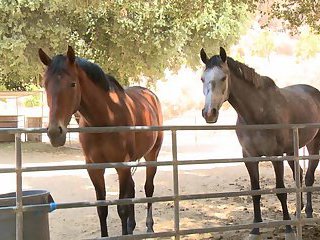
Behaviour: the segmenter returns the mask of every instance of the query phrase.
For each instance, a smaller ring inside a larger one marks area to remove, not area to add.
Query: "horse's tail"
[[[135,176],[134,175],[137,169],[137,167],[131,167],[131,176]],[[139,163],[141,159],[138,159],[137,162]]]
[[[80,117],[80,113],[78,111],[74,113],[74,115],[75,119],[79,126]]]

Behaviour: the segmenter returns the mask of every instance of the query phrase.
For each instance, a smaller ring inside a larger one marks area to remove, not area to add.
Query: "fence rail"
[[[308,123],[304,124],[267,124],[245,125],[187,125],[153,126],[127,126],[105,127],[97,127],[75,128],[68,128],[68,132],[76,132],[97,133],[112,132],[116,132],[147,131],[174,131],[197,130],[233,130],[240,129],[255,130],[259,130],[266,129],[264,130],[288,129],[299,129],[320,128],[320,123]],[[44,128],[0,128],[0,134],[3,133],[15,134],[18,133],[46,133],[48,129]]]
[[[23,212],[32,211],[39,209],[53,210],[58,209],[75,208],[124,204],[154,202],[166,202],[170,201],[174,203],[174,227],[173,231],[142,234],[137,234],[130,236],[122,236],[103,238],[100,239],[138,239],[164,237],[174,237],[179,240],[182,235],[196,234],[245,229],[250,229],[254,227],[264,227],[268,228],[288,224],[295,225],[297,229],[297,239],[302,240],[302,225],[312,223],[320,223],[320,218],[308,219],[301,219],[301,192],[307,192],[320,191],[320,187],[302,187],[300,184],[300,172],[299,161],[304,160],[319,159],[319,155],[303,156],[299,156],[299,129],[312,128],[320,128],[320,123],[313,123],[309,124],[283,124],[249,125],[223,125],[189,126],[130,126],[106,127],[69,128],[67,132],[78,132],[95,133],[133,131],[171,131],[172,137],[172,161],[153,162],[103,163],[71,165],[42,166],[26,167],[22,166],[21,139],[21,133],[46,133],[46,128],[0,128],[0,134],[4,133],[15,134],[16,164],[16,168],[6,168],[0,169],[0,173],[16,173],[16,191],[17,193],[16,206],[0,207],[0,213],[16,213],[16,240],[23,240]],[[59,203],[23,206],[22,201],[22,172],[48,171],[90,169],[122,167],[144,167],[149,165],[156,166],[166,166],[171,165],[173,169],[173,196],[168,196],[127,199],[105,201],[83,202]],[[296,184],[295,188],[258,190],[234,192],[227,192],[183,195],[179,194],[179,165],[202,164],[246,162],[267,161],[283,161],[285,160],[292,160],[295,164],[295,174]],[[220,226],[207,228],[189,229],[180,229],[180,220],[179,205],[180,201],[200,199],[243,196],[282,193],[296,193],[296,220],[273,221],[258,223],[236,225]],[[177,148],[177,131],[182,131],[191,130],[195,131],[202,130],[237,130],[235,129],[258,130],[264,129],[266,130],[287,129],[292,131],[294,154],[293,156],[278,156],[218,159],[188,160],[179,160]]]

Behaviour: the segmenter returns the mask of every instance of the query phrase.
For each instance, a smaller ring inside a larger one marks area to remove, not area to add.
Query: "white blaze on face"
[[[220,108],[224,101],[228,100],[228,82],[226,74],[223,71],[220,67],[215,66],[215,67],[208,69],[205,70],[202,76],[203,86],[203,92],[205,96],[205,104],[204,109],[205,113],[210,113],[214,109],[218,112]]]

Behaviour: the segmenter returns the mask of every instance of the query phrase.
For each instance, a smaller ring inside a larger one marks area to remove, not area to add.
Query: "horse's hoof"
[[[313,214],[311,213],[306,213],[306,217],[309,218],[313,218]]]
[[[296,234],[293,232],[289,232],[291,233],[285,233],[285,240],[296,240]]]
[[[308,204],[305,209],[305,213],[307,218],[313,218],[313,211],[312,206],[311,208]]]
[[[134,230],[134,226],[132,229],[132,227],[128,227],[127,230],[127,234],[129,235],[133,235]]]
[[[154,229],[151,227],[149,228],[147,228],[147,233],[154,233]]]
[[[135,220],[129,220],[128,218],[127,225],[127,229],[128,235],[133,235],[134,230],[136,226],[136,224]]]
[[[262,235],[250,234],[249,235],[246,239],[247,240],[261,240],[262,239],[261,236]]]

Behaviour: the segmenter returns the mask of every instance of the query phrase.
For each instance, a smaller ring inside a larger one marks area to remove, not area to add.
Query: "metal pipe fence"
[[[320,128],[320,123],[315,123],[311,124],[279,124],[257,125],[244,125],[240,126],[236,125],[178,126],[130,126],[106,127],[69,128],[67,132],[84,132],[97,133],[112,132],[135,131],[171,131],[172,137],[172,161],[154,162],[103,163],[70,165],[23,167],[22,163],[21,142],[21,133],[46,133],[47,129],[41,128],[0,128],[0,134],[3,133],[15,134],[16,168],[6,168],[0,169],[0,173],[16,173],[16,206],[0,207],[0,214],[5,213],[16,213],[16,240],[23,240],[23,212],[34,211],[41,209],[52,210],[59,209],[88,207],[138,203],[157,202],[167,202],[169,201],[174,203],[174,227],[173,231],[141,234],[103,238],[99,239],[137,239],[167,237],[174,237],[178,240],[183,235],[208,233],[215,232],[249,229],[256,227],[263,228],[268,228],[290,224],[296,226],[297,230],[297,239],[302,240],[302,226],[306,224],[315,223],[320,223],[320,218],[307,219],[301,218],[301,192],[309,192],[320,191],[320,187],[302,187],[300,181],[300,173],[299,160],[306,160],[319,159],[319,155],[303,156],[299,156],[299,130],[307,128]],[[144,167],[149,165],[156,166],[167,166],[171,165],[173,168],[173,195],[169,196],[138,198],[129,199],[82,202],[60,203],[42,204],[23,206],[22,199],[22,172],[50,171],[106,168],[123,167]],[[268,161],[283,161],[285,160],[293,160],[295,165],[295,188],[288,188],[256,190],[248,191],[195,194],[183,195],[179,194],[179,171],[178,167],[181,165],[200,164],[226,163],[245,162]],[[276,193],[296,193],[296,217],[294,220],[270,221],[260,223],[244,224],[192,229],[180,229],[180,212],[179,205],[180,201],[200,199],[242,196],[270,194]],[[284,129],[292,130],[294,152],[294,156],[278,156],[218,159],[188,160],[179,161],[178,157],[177,142],[177,131],[194,130],[236,130],[236,129],[259,130],[263,129],[267,130]]]

